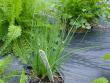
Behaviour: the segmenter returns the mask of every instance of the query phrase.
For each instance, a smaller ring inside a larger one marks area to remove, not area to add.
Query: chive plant
[[[30,33],[29,31],[30,39],[28,40],[32,40],[30,42],[28,41],[30,45],[33,50],[32,62],[31,65],[33,68],[35,75],[40,76],[41,76],[42,79],[46,77],[47,75],[51,82],[52,80],[53,82],[53,75],[54,77],[55,73],[60,72],[60,69],[65,62],[69,56],[69,53],[64,53],[65,46],[66,47],[69,43],[69,42],[74,34],[75,33],[69,33],[72,31],[67,32],[67,35],[64,27],[64,23],[63,25],[59,20],[60,19],[54,18],[54,20],[57,20],[53,24],[48,21],[48,17],[47,19],[41,18],[43,19],[40,18],[40,21],[37,23],[36,23],[33,18],[33,29],[32,27]],[[43,16],[46,18],[46,14]],[[45,23],[44,21],[45,19]]]

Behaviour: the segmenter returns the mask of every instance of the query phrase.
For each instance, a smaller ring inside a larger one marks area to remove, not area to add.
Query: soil
[[[35,77],[37,78],[33,77],[30,81],[30,83],[64,83],[63,80],[63,78],[58,74],[54,76],[54,82],[50,82],[48,78],[49,77],[44,77],[46,78],[42,79],[39,77]]]
[[[46,77],[42,79],[40,74],[37,78],[35,75],[34,75],[31,67],[26,67],[29,69],[26,69],[26,75],[27,75],[29,79],[29,83],[64,83],[64,80],[61,74],[59,73],[55,73],[54,78],[54,82],[50,82],[48,78],[49,77]]]

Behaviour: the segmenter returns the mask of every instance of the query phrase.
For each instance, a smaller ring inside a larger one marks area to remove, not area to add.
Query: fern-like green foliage
[[[48,3],[44,1],[46,0],[32,0],[34,1],[29,0],[25,1],[27,0],[22,0],[22,11],[20,17],[19,15],[19,20],[17,21],[18,23],[22,28],[22,32],[21,36],[17,39],[13,41],[12,48],[13,52],[16,56],[20,56],[19,57],[23,63],[31,62],[30,59],[31,56],[33,51],[32,45],[29,43],[32,42],[30,36],[34,35],[33,34],[33,33],[31,34],[32,31],[31,30],[36,27],[37,30],[37,26],[49,26],[47,25],[46,25],[48,18],[47,20],[47,16],[46,16],[49,11],[48,8],[49,4],[46,4]],[[39,42],[36,40],[34,40],[34,42]]]
[[[15,48],[17,48],[19,48],[15,46],[18,46],[19,45],[19,46],[21,49],[21,46],[25,46],[29,48],[26,41],[26,44],[23,39],[25,39],[25,36],[28,31],[30,31],[30,30],[32,27],[33,19],[37,19],[39,18],[38,16],[34,17],[35,13],[36,15],[39,14],[39,11],[40,13],[42,9],[43,11],[43,6],[45,6],[45,10],[46,8],[46,6],[44,2],[46,0],[37,1],[39,0],[32,0],[34,1],[28,0],[0,0],[0,40],[5,40],[5,42],[3,46],[2,45],[2,49],[0,53],[0,54],[10,45],[13,39],[14,40],[17,42],[15,43],[14,41],[13,44],[11,46],[13,51],[14,50],[13,52],[16,52],[15,54],[20,55],[18,54],[17,53],[19,52],[15,51],[16,49]],[[23,42],[22,45],[21,45],[18,42],[18,40],[16,40],[17,36],[20,35],[18,36],[22,35],[23,33],[24,37],[23,35],[20,39],[21,42]],[[21,28],[22,29],[22,33],[21,35]],[[41,5],[41,3],[44,4],[44,5]],[[25,51],[24,55],[26,53]],[[18,44],[16,45],[14,44]],[[12,48],[14,47],[14,48],[15,49]]]
[[[32,50],[30,45],[29,42],[28,38],[27,38],[23,36],[22,38],[22,36],[16,40],[13,41],[12,47],[14,55],[19,57],[22,62],[26,64],[27,64],[27,62],[31,61],[31,58],[30,58],[32,54],[33,50]],[[28,62],[28,64],[29,64],[29,63]]]
[[[2,50],[1,48],[0,54],[7,48],[10,43],[21,35],[21,27],[19,26],[10,25],[8,29],[7,39],[6,40],[4,44]]]
[[[1,36],[1,40],[2,38],[2,37],[5,31],[9,29],[7,28],[11,25],[16,25],[21,26],[25,28],[30,25],[31,22],[32,24],[32,17],[33,15],[36,2],[35,1],[37,0],[30,1],[32,0],[0,0],[0,32],[3,34],[0,34]],[[5,28],[4,30],[4,22],[6,26],[7,25],[6,27],[5,25],[6,30]]]
[[[21,0],[0,0],[0,8],[2,12],[2,14],[6,17],[6,21],[7,19],[9,23],[12,22],[13,23],[16,18],[18,18],[21,12],[22,8],[22,4]]]
[[[11,41],[16,39],[17,38],[21,35],[21,27],[19,26],[11,25],[10,27],[9,25],[8,34],[7,33],[8,40],[10,40]]]
[[[99,78],[95,80],[94,80],[90,83],[109,83],[107,79],[103,77]]]
[[[11,27],[16,27],[13,25],[17,25],[16,22],[18,20],[22,10],[22,1],[20,0],[0,0],[0,40],[6,40],[7,42],[7,37],[4,36],[7,36],[8,31],[11,29],[12,31]],[[8,36],[10,33],[9,31],[9,33]]]

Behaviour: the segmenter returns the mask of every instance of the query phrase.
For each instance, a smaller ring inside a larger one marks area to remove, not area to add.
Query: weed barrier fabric
[[[92,47],[94,47],[90,49],[88,48],[88,50],[83,49],[83,51],[74,52],[72,55],[73,55],[70,60],[66,63],[62,70],[63,70],[64,75],[65,79],[65,83],[90,83],[92,79],[93,80],[96,79],[98,77],[107,77],[109,80],[110,74],[110,67],[108,65],[110,62],[110,61],[105,61],[101,58],[107,53],[110,53],[110,23],[104,24],[102,20],[101,25],[106,27],[104,28],[100,28],[94,27],[92,31],[87,33],[85,37],[84,38],[85,33],[77,34],[73,40],[72,40],[70,45],[68,46],[70,47],[65,50],[68,52],[69,52],[68,50],[80,49],[81,48]]]

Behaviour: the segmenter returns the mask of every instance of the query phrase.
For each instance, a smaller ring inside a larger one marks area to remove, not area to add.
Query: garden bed
[[[64,83],[64,79],[62,75],[61,73],[60,75],[60,70],[66,61],[71,57],[71,53],[75,51],[74,50],[68,51],[70,52],[65,52],[65,48],[67,48],[72,38],[75,34],[76,33],[84,33],[90,31],[91,31],[92,27],[90,23],[95,19],[97,19],[102,15],[106,13],[108,13],[108,4],[104,4],[107,2],[105,0],[103,3],[99,0],[94,0],[90,1],[84,0],[85,1],[77,0],[60,0],[56,1],[48,0],[49,1],[41,0],[32,0],[34,1],[28,0],[0,0],[0,41],[3,41],[0,52],[1,58],[5,52],[6,53],[4,58],[0,62],[0,83],[7,83],[9,79],[13,78],[14,77],[20,77],[19,82],[20,83],[26,83],[27,81],[31,83],[35,83],[39,82],[44,83]],[[9,68],[11,63],[12,66],[13,64],[13,68],[10,68],[11,72],[7,73],[5,73]],[[12,53],[16,57],[13,59]],[[27,68],[23,66],[28,65]],[[84,34],[83,40],[86,34]],[[8,52],[12,52],[9,55]],[[13,63],[13,60],[15,60],[15,63]],[[21,69],[19,71],[19,65]],[[99,3],[101,4],[96,4]]]

